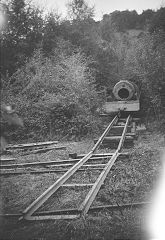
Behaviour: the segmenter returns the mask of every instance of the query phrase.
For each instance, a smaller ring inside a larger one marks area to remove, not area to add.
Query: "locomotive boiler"
[[[140,110],[139,96],[139,92],[138,88],[136,84],[126,80],[122,80],[117,83],[116,84],[113,89],[111,98],[108,98],[107,96],[105,104],[103,106],[103,111],[107,113],[119,112],[120,111],[135,112]]]

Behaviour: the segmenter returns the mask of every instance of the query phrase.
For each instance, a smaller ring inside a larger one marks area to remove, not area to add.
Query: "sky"
[[[139,13],[140,13],[144,10],[149,9],[154,9],[154,10],[158,9],[162,6],[165,7],[165,0],[86,0],[90,7],[91,6],[95,5],[95,20],[101,20],[103,15],[104,14],[108,14],[116,10],[122,11],[125,10],[135,10]],[[42,7],[47,10],[56,9],[58,9],[59,14],[61,12],[63,17],[65,17],[67,12],[66,4],[69,0],[32,0],[33,2],[34,3],[41,7]]]

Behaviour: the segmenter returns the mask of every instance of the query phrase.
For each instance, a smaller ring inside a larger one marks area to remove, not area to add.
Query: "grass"
[[[19,222],[15,219],[1,219],[1,235],[0,239],[46,239],[66,239],[78,240],[85,239],[89,240],[112,239],[131,239],[140,240],[144,239],[144,233],[143,224],[145,217],[145,210],[140,209],[129,209],[114,211],[103,210],[97,213],[72,221],[57,221],[31,222]],[[93,204],[95,206],[106,204],[119,204],[145,201],[149,201],[157,178],[161,169],[161,161],[160,163],[161,152],[164,145],[164,136],[160,133],[146,132],[139,136],[129,158],[117,161],[114,170],[109,173],[106,179],[104,188],[101,189]],[[28,174],[21,176],[1,177],[1,207],[4,213],[19,212],[23,210],[56,180],[60,176],[56,174],[33,175]],[[68,153],[75,152],[79,154],[88,152],[91,148],[93,144],[91,140],[79,142],[66,142],[68,151],[53,151],[39,155],[19,156],[17,162],[45,161],[64,159],[68,159]],[[85,188],[81,193],[77,190],[68,191],[64,189],[59,191],[58,196],[53,196],[42,206],[40,210],[45,210],[75,207],[81,203],[86,193]],[[82,182],[94,182],[100,171],[93,172],[87,171],[85,172],[80,172],[67,181]]]

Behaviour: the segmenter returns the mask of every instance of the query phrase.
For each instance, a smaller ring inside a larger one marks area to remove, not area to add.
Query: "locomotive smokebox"
[[[137,85],[133,83],[126,80],[122,80],[117,83],[116,84],[113,89],[113,93],[114,97],[113,101],[107,101],[108,100],[110,99],[106,98],[106,101],[103,105],[102,109],[106,114],[110,114],[115,112],[124,111],[131,112],[135,112],[140,110],[139,93],[139,91]]]
[[[114,86],[113,91],[114,96],[116,100],[125,101],[133,99],[135,97],[135,93],[137,96],[137,86],[135,84],[125,80],[122,80],[120,81]]]

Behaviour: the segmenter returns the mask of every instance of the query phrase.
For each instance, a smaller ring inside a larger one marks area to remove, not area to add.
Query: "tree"
[[[101,20],[99,24],[100,32],[102,39],[107,41],[110,42],[112,41],[112,39],[114,36],[115,29],[113,24],[112,23],[111,16],[107,14],[105,14],[104,16],[103,14],[103,19]]]
[[[138,80],[138,84],[141,88],[141,91],[143,98],[141,98],[142,102],[141,106],[146,114],[149,109],[153,108],[154,112],[157,114],[164,111],[162,107],[164,106],[164,97],[162,93],[165,89],[165,46],[164,42],[159,45],[155,46],[155,36],[147,33],[142,38],[137,41],[133,42],[131,47],[128,49],[127,54],[125,60],[125,69],[128,77],[134,77]]]
[[[153,10],[149,9],[148,9],[144,11],[139,15],[138,20],[138,28],[144,29],[145,27],[149,27],[148,26],[151,22],[155,14],[155,12]]]
[[[155,30],[155,32],[161,30],[163,30],[165,33],[165,7],[161,7],[154,15],[154,16],[151,21],[149,29],[149,30],[152,34]]]
[[[80,21],[88,19],[93,17],[94,15],[94,6],[90,7],[88,5],[84,0],[72,0],[70,3],[69,1],[67,5],[68,9],[68,14],[72,20],[80,20]]]
[[[116,11],[112,12],[110,16],[111,16],[111,20],[112,24],[116,29],[118,31],[124,31],[130,29],[136,28],[137,21],[138,19],[138,15],[136,11],[130,11],[126,10],[124,11]]]
[[[5,29],[3,30],[1,38],[1,68],[0,70],[2,75],[7,73],[11,74],[25,62],[27,57],[31,56],[31,55],[34,50],[42,40],[42,32],[43,22],[41,14],[43,13],[37,9],[33,9],[30,5],[25,3],[25,0],[11,0],[7,6],[7,17],[8,21]]]
[[[43,39],[42,46],[45,53],[47,55],[51,53],[52,49],[56,47],[57,40],[60,35],[62,35],[60,24],[60,15],[57,13],[50,12],[47,16],[46,16],[44,29],[43,34]]]

